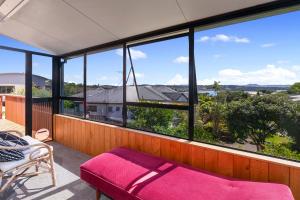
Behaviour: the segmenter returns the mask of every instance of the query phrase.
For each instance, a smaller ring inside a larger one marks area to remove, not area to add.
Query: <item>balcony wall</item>
[[[2,96],[0,94],[0,121],[2,118]]]
[[[17,96],[9,95],[5,95],[5,116],[7,120],[14,122],[20,125],[25,126],[25,97],[23,96]]]
[[[52,102],[41,102],[33,103],[32,108],[32,128],[33,132],[34,132],[42,128],[46,128],[47,129],[52,133]],[[25,127],[25,98],[24,96],[10,95],[5,95],[5,118],[10,121]],[[0,105],[0,112],[2,108]],[[0,115],[0,120],[2,116],[3,115]],[[0,99],[0,104],[1,102],[1,97]]]
[[[278,159],[257,154],[239,151],[201,143],[186,141],[188,140],[174,138],[125,128],[75,118],[61,115],[54,115],[54,139],[58,142],[64,145],[90,155],[94,156],[117,147],[122,146],[127,147],[179,162],[187,164],[197,168],[227,176],[247,180],[280,183],[288,185],[293,192],[295,199],[300,200],[300,163]]]

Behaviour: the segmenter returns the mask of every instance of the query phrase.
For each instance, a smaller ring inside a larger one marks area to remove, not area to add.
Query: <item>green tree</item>
[[[32,96],[35,97],[51,97],[51,91],[44,89],[40,89],[36,87],[32,87]]]
[[[187,136],[187,117],[186,113],[181,112],[167,109],[153,108],[128,107],[128,110],[131,116],[131,120],[127,123],[129,127],[141,129],[152,132],[157,132],[174,136],[186,138]]]
[[[265,142],[266,138],[276,134],[285,132],[284,128],[282,124],[283,119],[287,118],[286,112],[287,114],[291,108],[290,103],[286,95],[268,95],[258,96],[256,95],[246,100],[234,101],[228,105],[227,114],[227,121],[229,130],[236,138],[245,139],[249,137],[257,147],[257,150],[260,151],[264,149]]]
[[[298,83],[295,83],[291,86],[290,87],[288,90],[288,93],[291,94],[300,94],[300,82],[296,82]]]
[[[63,92],[64,90],[64,96],[71,96],[76,94],[84,92],[83,91],[83,86],[82,84],[70,83],[64,83],[64,87]]]

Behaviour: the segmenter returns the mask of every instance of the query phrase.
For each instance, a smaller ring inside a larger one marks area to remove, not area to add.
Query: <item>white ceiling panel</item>
[[[2,33],[2,34],[20,41],[42,49],[44,49],[54,54],[61,54],[67,51],[72,51],[74,48],[63,42],[61,42],[47,35],[23,24],[11,19],[11,20],[0,23],[0,29]],[[16,27],[18,27],[17,31],[16,32]]]
[[[61,51],[65,52],[69,49],[75,50],[95,45],[97,43],[105,43],[105,42],[118,39],[100,27],[96,25],[92,21],[88,19],[80,13],[69,6],[61,0],[30,0],[23,8],[10,18],[21,23],[43,34],[46,34],[51,37],[55,39],[60,43],[67,44],[65,48]],[[52,45],[56,45],[55,43]],[[10,19],[6,20],[9,21]]]
[[[177,0],[184,13],[186,17],[189,21],[192,21],[217,15],[228,12],[257,5],[273,1],[274,0]]]
[[[270,0],[25,0],[26,3],[16,10],[11,15],[0,21],[0,34],[6,35],[10,37],[37,47],[47,50],[56,54],[62,54],[128,37],[171,26],[216,15],[272,1]],[[2,0],[0,0],[0,9],[1,5]]]
[[[182,13],[175,0],[106,0],[63,0],[65,1],[88,16],[120,38],[123,38],[142,33],[186,22],[186,21]]]

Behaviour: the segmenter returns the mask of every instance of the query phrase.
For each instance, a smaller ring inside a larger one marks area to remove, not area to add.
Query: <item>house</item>
[[[122,120],[123,98],[123,88],[120,86],[101,86],[95,89],[88,89],[86,93],[87,99],[87,114],[89,119],[98,120],[102,121],[103,120],[108,121],[121,122]],[[167,103],[169,102],[188,103],[188,94],[185,92],[179,92],[172,88],[168,86],[162,85],[142,85],[138,86],[138,93],[136,87],[131,85],[132,86],[127,86],[127,101],[137,103],[135,102],[148,101]],[[84,108],[82,103],[76,101],[73,112],[78,112],[83,113]],[[71,97],[82,97],[84,93],[79,93]],[[69,115],[73,111],[68,110]]]
[[[20,93],[25,90],[25,73],[0,73],[0,94]],[[44,77],[37,75],[32,75],[32,79],[33,85],[34,86],[40,89],[49,89],[51,86],[51,81],[48,79]]]

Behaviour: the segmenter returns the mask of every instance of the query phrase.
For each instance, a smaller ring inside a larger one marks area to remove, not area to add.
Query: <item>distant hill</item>
[[[242,90],[245,91],[254,91],[267,90],[271,91],[284,90],[289,90],[287,89],[291,86],[289,85],[263,85],[253,84],[249,84],[247,85],[221,85],[221,89],[223,90],[238,91]],[[184,85],[170,85],[168,86],[180,92],[184,92],[188,91],[188,86]],[[198,91],[209,90],[213,90],[213,86],[211,85],[198,85],[197,87]]]

